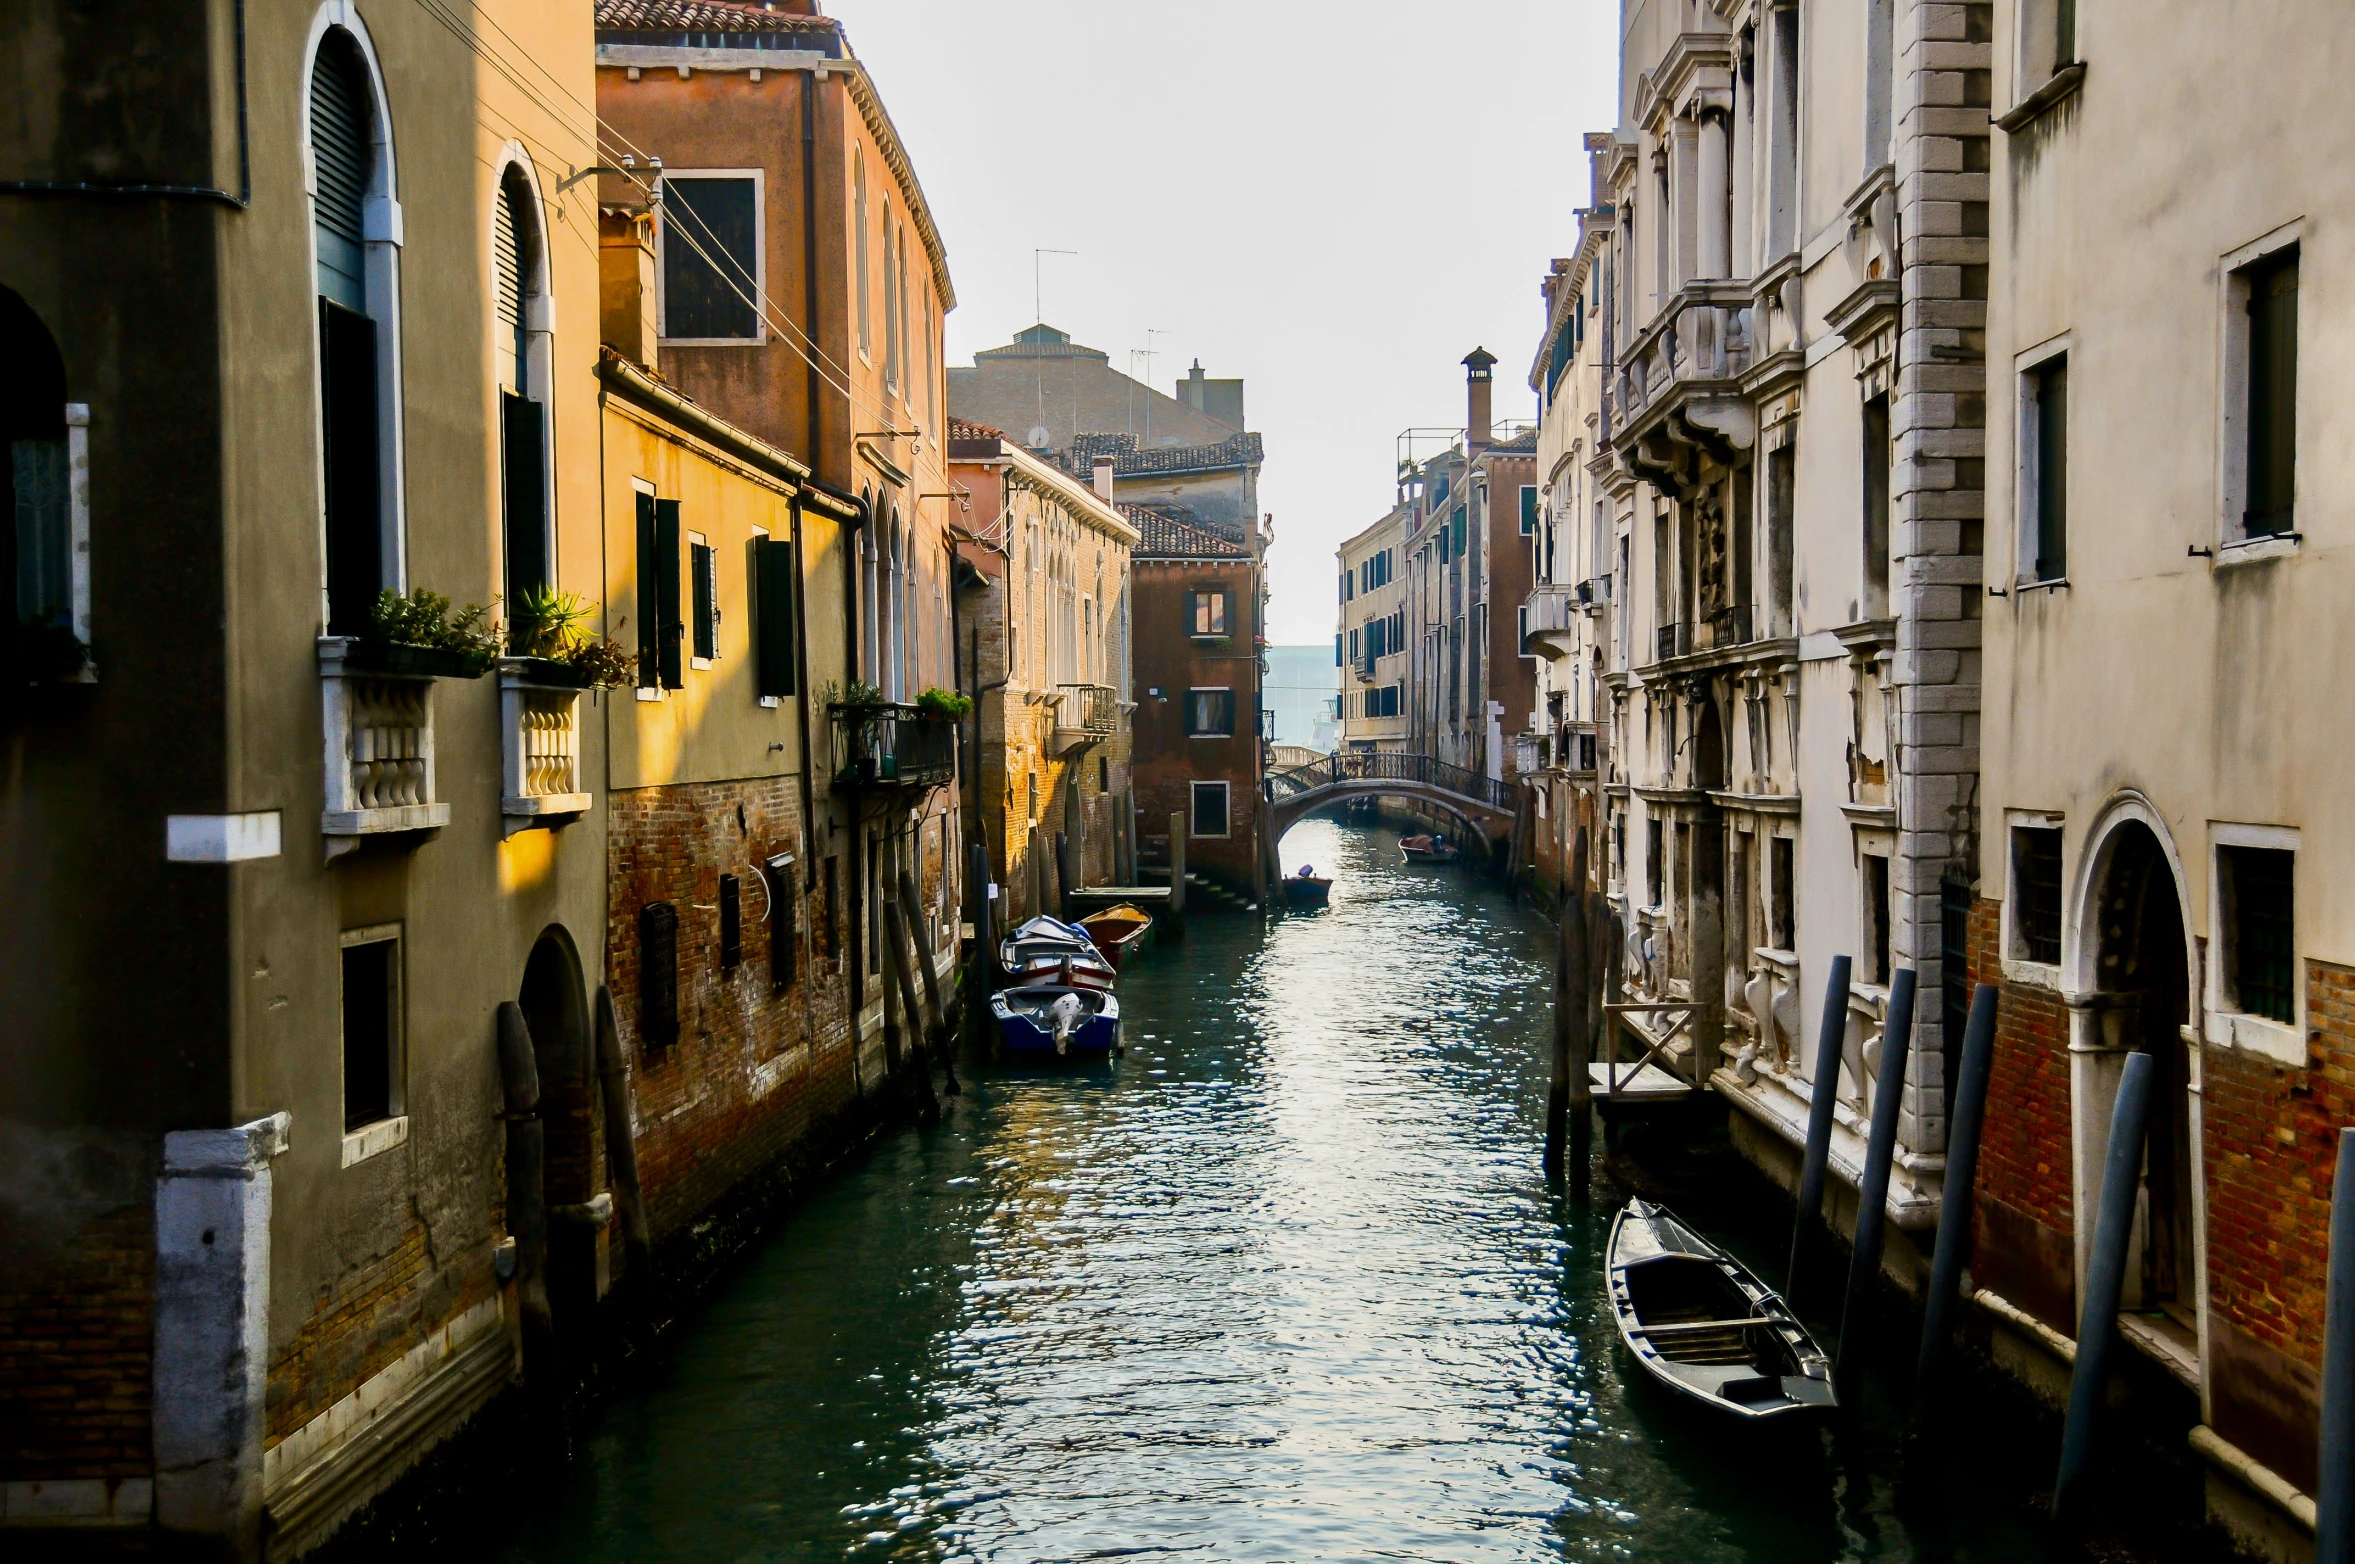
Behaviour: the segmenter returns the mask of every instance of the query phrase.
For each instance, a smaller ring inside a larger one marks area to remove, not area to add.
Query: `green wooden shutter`
[[[495,343],[501,381],[505,388],[521,394],[529,389],[526,384],[521,303],[522,278],[515,191],[511,182],[503,181],[494,201],[494,228],[493,232]]]
[[[507,391],[501,391],[501,420],[506,546],[506,592],[510,605],[521,604],[529,593],[549,585],[546,495],[545,429],[542,404]]]
[[[681,540],[679,501],[658,498],[654,503],[655,517],[654,577],[658,615],[658,672],[662,687],[675,689],[683,686],[682,645],[684,626],[681,610],[680,554]]]
[[[366,312],[363,217],[370,163],[369,88],[350,42],[338,33],[331,33],[315,59],[311,80],[311,133],[315,180],[314,218],[317,243],[317,291],[347,308]]]
[[[660,685],[660,650],[662,642],[662,627],[659,570],[659,535],[657,502],[654,496],[640,491],[636,496],[636,560],[639,688],[654,688]]]
[[[375,603],[384,586],[380,518],[376,338],[375,322],[324,296],[319,301],[329,626],[330,635],[360,635],[369,628]]]
[[[717,658],[717,617],[716,551],[704,544],[690,544],[689,549],[692,642],[694,658],[708,662]]]
[[[668,1047],[678,1039],[678,918],[675,906],[664,901],[643,904],[639,917],[639,1029],[642,1046],[649,1049]]]
[[[772,537],[755,540],[755,631],[758,647],[758,691],[761,696],[783,697],[796,693],[795,574],[791,541]]]

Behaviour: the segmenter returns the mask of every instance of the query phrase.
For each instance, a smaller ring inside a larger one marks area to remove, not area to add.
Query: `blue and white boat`
[[[1107,1055],[1118,1049],[1120,1014],[1117,997],[1108,990],[1057,982],[1041,982],[1002,990],[991,997],[991,1011],[1007,1058],[1056,1058]]]
[[[1000,964],[1011,984],[1022,985],[1043,981],[1060,981],[1100,989],[1112,988],[1116,970],[1103,958],[1086,929],[1047,916],[1032,918],[1005,937],[1000,946]]]

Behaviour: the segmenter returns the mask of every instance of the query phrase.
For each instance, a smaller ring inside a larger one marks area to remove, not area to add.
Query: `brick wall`
[[[86,1192],[114,1197],[78,1207],[70,1224],[37,1231],[15,1219],[25,1208],[0,1205],[0,1365],[0,1478],[20,1481],[140,1477],[150,1475],[151,1303],[154,1259],[152,1162],[121,1146]]]
[[[2000,959],[2000,902],[1983,898],[1974,901],[1970,924],[1972,978],[2002,986],[1996,1040],[1975,1190],[1974,1281],[2020,1305],[2065,1334],[2074,1334],[2071,1096],[2066,1008],[2057,992],[2037,986],[2003,982]]]
[[[2234,1049],[2206,1048],[2202,1062],[2203,1151],[2207,1180],[2208,1278],[2215,1371],[2212,1413],[2217,1431],[2310,1492],[2314,1473],[2314,1436],[2326,1285],[2328,1224],[2339,1127],[2355,1120],[2355,969],[2313,960],[2307,962],[2308,1067],[2296,1070]]]
[[[266,1388],[265,1442],[273,1446],[394,1362],[431,1333],[489,1296],[498,1284],[475,1250],[474,1263],[455,1267],[429,1253],[424,1228],[413,1225],[389,1253],[345,1269],[313,1300],[311,1314],[270,1370]],[[496,1222],[486,1220],[485,1241]]]
[[[848,930],[824,931],[823,884],[804,894],[805,847],[796,777],[784,776],[620,791],[609,797],[609,980],[635,1092],[640,1179],[655,1240],[679,1232],[729,1189],[784,1156],[814,1125],[850,1103],[857,1088],[848,1042]],[[640,1036],[640,908],[665,900],[678,911],[678,1042],[650,1052]],[[760,863],[783,851],[796,856],[788,877],[794,900],[798,971],[790,988],[774,992]],[[739,876],[744,960],[730,972],[721,970],[717,878],[724,872]],[[835,848],[839,921],[852,917],[852,860],[846,841]],[[784,1056],[806,1046],[809,1054],[798,1064]]]

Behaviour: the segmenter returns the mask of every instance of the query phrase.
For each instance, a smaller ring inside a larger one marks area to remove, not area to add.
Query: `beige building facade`
[[[1344,542],[1338,552],[1340,619],[1337,650],[1341,672],[1338,714],[1339,747],[1350,752],[1405,752],[1411,723],[1406,692],[1410,655],[1406,624],[1406,590],[1402,567],[1409,508],[1402,503],[1366,530]]]
[[[2332,99],[2355,26],[2339,7],[2295,6],[2237,16],[2192,12],[2159,29],[2117,9],[2027,3],[1995,7],[1985,573],[1981,579],[1988,694],[1973,943],[1982,978],[2005,986],[1995,1088],[2043,1105],[2010,1125],[2016,1151],[1981,1174],[1978,1220],[1985,1286],[2074,1337],[2118,1080],[2130,1049],[2155,1060],[2138,1223],[2127,1271],[2128,1340],[2185,1380],[2213,1511],[2276,1556],[2311,1546],[2291,1496],[2313,1492],[2331,1164],[2347,1097],[2355,911],[2344,873],[2355,825],[2341,789],[2352,736],[2339,686],[2349,577],[2343,276],[2355,199],[2340,121],[2308,111]],[[2148,134],[2155,92],[2173,93],[2175,136]]]

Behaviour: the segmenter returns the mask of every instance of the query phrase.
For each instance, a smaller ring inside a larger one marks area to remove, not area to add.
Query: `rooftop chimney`
[[[1197,411],[1204,411],[1204,371],[1197,358],[1193,363],[1187,379],[1179,385],[1180,399]]]
[[[651,215],[606,209],[599,217],[600,311],[600,339],[633,363],[651,369],[656,363],[655,273]]]
[[[1094,491],[1108,506],[1114,502],[1114,482],[1115,458],[1105,455],[1094,457],[1092,468],[1092,480]]]
[[[1492,422],[1491,411],[1492,369],[1497,360],[1483,348],[1477,347],[1462,361],[1467,368],[1467,454],[1476,454],[1491,444]]]

